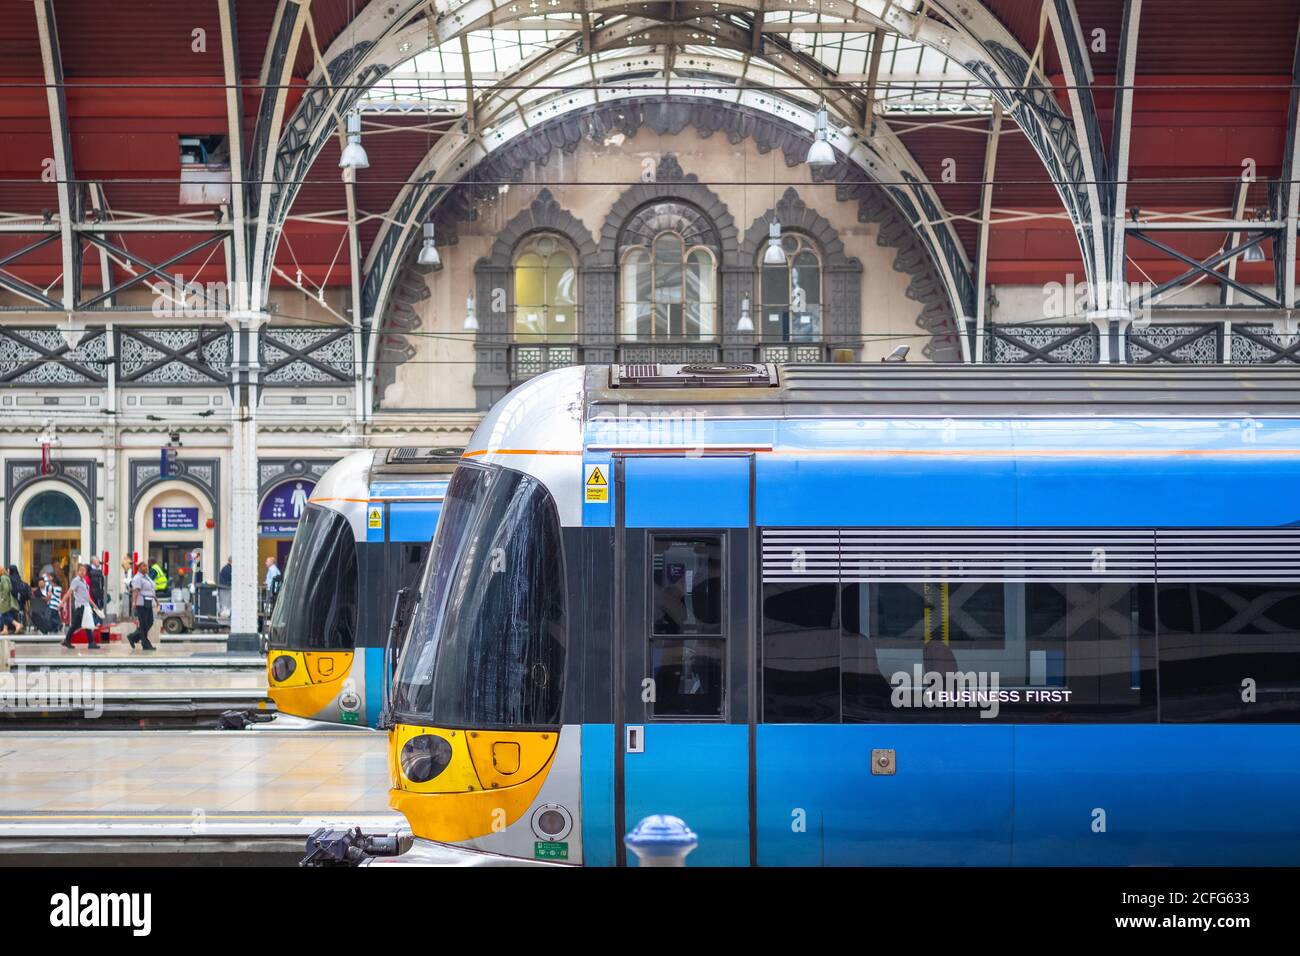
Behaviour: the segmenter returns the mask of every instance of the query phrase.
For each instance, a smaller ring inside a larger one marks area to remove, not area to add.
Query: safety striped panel
[[[1300,581],[1300,529],[1185,529],[1163,530],[1121,529],[870,529],[763,529],[762,571],[764,583],[927,581],[1016,582],[1048,581],[1061,583],[1229,581],[1258,582]]]

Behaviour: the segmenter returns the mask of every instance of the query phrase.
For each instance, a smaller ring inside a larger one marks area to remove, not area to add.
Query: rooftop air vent
[[[464,449],[456,447],[442,446],[428,446],[424,447],[406,447],[390,449],[386,459],[386,464],[447,463],[453,463],[459,461],[463,453]]]
[[[611,372],[611,388],[709,388],[732,387],[774,387],[779,383],[775,365],[753,364],[708,364],[698,363],[682,365],[662,364],[637,364],[613,365]]]

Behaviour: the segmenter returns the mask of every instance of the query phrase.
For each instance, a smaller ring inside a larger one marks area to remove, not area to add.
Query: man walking
[[[155,650],[155,646],[150,641],[148,635],[153,623],[153,607],[156,595],[154,579],[145,571],[149,570],[142,561],[137,567],[136,572],[130,583],[130,602],[137,624],[136,630],[127,636],[132,649],[139,642],[145,651]]]
[[[94,613],[98,611],[98,607],[91,596],[88,580],[89,565],[83,562],[78,565],[76,572],[70,579],[68,588],[63,595],[63,603],[68,609],[68,628],[62,646],[72,649],[72,636],[76,631],[84,629],[88,631],[88,649],[98,649],[100,645],[95,636]]]

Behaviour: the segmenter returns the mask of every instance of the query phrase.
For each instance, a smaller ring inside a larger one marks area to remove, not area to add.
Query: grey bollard
[[[641,820],[632,831],[625,836],[625,845],[637,855],[640,867],[685,867],[686,856],[698,846],[698,837],[680,818],[668,815],[652,815]]]

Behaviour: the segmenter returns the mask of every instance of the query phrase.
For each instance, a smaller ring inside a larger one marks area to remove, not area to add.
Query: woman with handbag
[[[77,573],[70,578],[69,585],[63,596],[63,602],[68,611],[68,630],[62,643],[64,647],[72,648],[72,636],[76,631],[84,629],[88,631],[88,649],[96,649],[100,646],[95,637],[96,620],[95,615],[98,609],[91,595],[88,580],[89,565],[83,563],[78,566]]]

